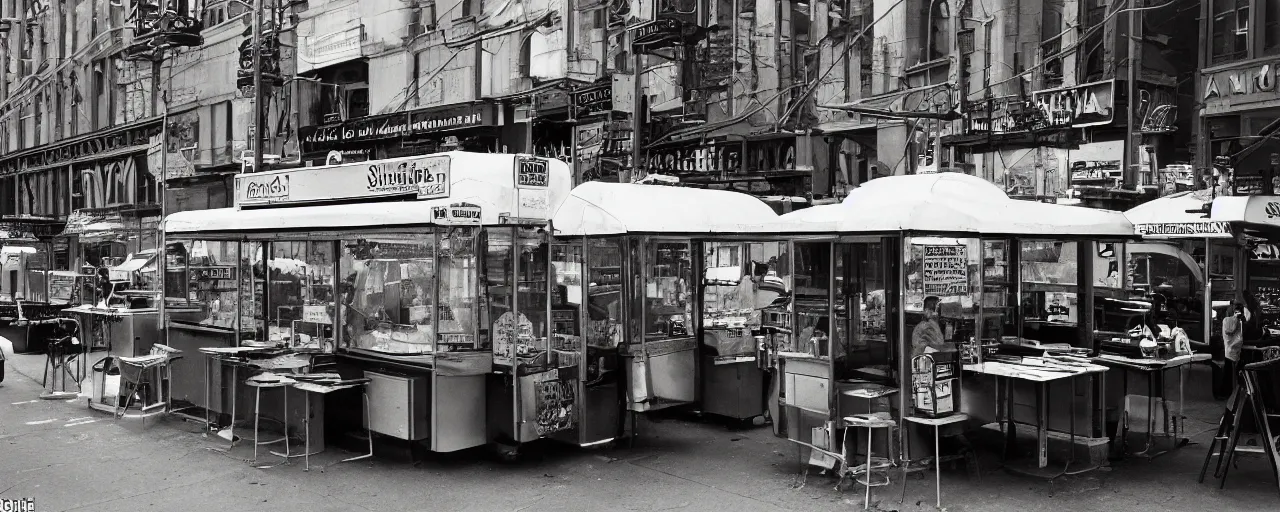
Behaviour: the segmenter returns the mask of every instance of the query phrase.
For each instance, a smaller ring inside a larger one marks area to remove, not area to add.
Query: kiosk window
[[[232,242],[195,240],[170,243],[168,249],[170,256],[166,270],[166,277],[177,284],[186,283],[184,287],[166,283],[166,296],[171,302],[186,308],[195,308],[199,310],[195,317],[200,324],[231,329],[235,328],[239,302],[237,280],[240,276],[239,255],[240,243]]]
[[[435,237],[360,239],[343,241],[340,273],[343,277],[342,320],[344,340],[348,347],[394,354],[426,354],[434,351],[435,327]]]
[[[589,265],[587,284],[587,342],[591,347],[604,348],[614,348],[620,345],[624,338],[623,315],[623,249],[621,241],[616,239],[591,239],[586,242],[588,254],[587,261]]]
[[[646,271],[647,276],[643,295],[645,300],[645,340],[650,341],[689,336],[692,304],[690,289],[692,278],[691,248],[689,242],[651,241],[647,246],[647,261],[650,266]]]
[[[290,346],[327,349],[331,348],[334,307],[334,250],[332,241],[299,241],[295,242],[276,242],[271,244],[269,292],[267,296],[270,319],[267,331],[271,342],[287,342]]]
[[[440,271],[439,298],[440,302],[437,312],[438,347],[442,350],[468,350],[487,348],[476,334],[479,273],[479,261],[476,250],[479,229],[474,227],[453,227],[440,230],[439,257]]]

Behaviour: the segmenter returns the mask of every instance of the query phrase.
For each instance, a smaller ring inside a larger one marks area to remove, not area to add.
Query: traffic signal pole
[[[254,0],[252,19],[253,25],[252,29],[253,61],[254,116],[253,129],[253,173],[262,171],[263,153],[263,123],[264,113],[262,81],[262,22],[263,0]]]

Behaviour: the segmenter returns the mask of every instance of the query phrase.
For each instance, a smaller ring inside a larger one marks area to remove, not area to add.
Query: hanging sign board
[[[328,305],[304,305],[302,313],[302,321],[307,323],[328,324],[334,323],[328,311]]]
[[[926,245],[924,249],[923,268],[923,283],[925,295],[943,297],[969,295],[969,283],[967,253],[967,246],[957,246]]]
[[[516,158],[515,171],[515,183],[518,188],[547,188],[549,185],[548,162],[544,159],[530,156],[519,156]]]
[[[300,205],[402,196],[413,196],[419,199],[435,199],[449,197],[451,185],[451,157],[446,155],[431,155],[353,163],[324,167],[291,169],[279,171],[237,175],[236,180],[236,206]]]

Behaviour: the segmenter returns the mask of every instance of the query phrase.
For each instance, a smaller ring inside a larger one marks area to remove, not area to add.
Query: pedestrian
[[[1228,308],[1222,323],[1222,328],[1224,344],[1224,368],[1226,372],[1225,378],[1228,379],[1229,389],[1233,390],[1236,382],[1236,370],[1241,356],[1244,339],[1243,330],[1244,314],[1233,302]]]

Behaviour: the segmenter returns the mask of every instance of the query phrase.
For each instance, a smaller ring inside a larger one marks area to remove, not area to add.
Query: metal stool
[[[296,381],[285,376],[269,373],[262,373],[246,380],[246,385],[255,388],[254,435],[254,454],[253,461],[257,463],[259,446],[281,443],[285,445],[285,455],[282,464],[288,464],[291,455],[289,451],[288,390]],[[260,441],[260,406],[262,389],[280,389],[284,390],[283,421],[284,426],[282,438],[266,441]]]
[[[1269,461],[1276,484],[1280,487],[1280,452],[1270,420],[1278,415],[1270,412],[1268,401],[1264,396],[1263,385],[1265,375],[1267,384],[1273,384],[1271,374],[1280,369],[1280,360],[1270,360],[1245,365],[1241,371],[1244,389],[1239,389],[1231,410],[1224,414],[1224,423],[1228,415],[1233,416],[1225,445],[1219,453],[1219,462],[1220,474],[1214,473],[1220,480],[1220,488],[1224,488],[1229,471],[1238,453],[1253,453],[1262,455]],[[1261,437],[1259,447],[1239,447],[1240,429],[1245,415],[1252,415],[1257,430]],[[1220,423],[1219,433],[1211,446],[1201,473],[1201,479],[1222,433],[1222,427]]]
[[[932,418],[912,416],[904,418],[907,421],[921,425],[932,426],[934,430],[935,444],[934,458],[936,489],[936,508],[941,509],[941,487],[940,478],[941,464],[940,435],[939,433],[941,426],[950,424],[963,422],[968,420],[968,415],[961,413],[955,413],[949,416],[938,418]]]
[[[865,480],[859,481],[866,486],[866,492],[864,504],[864,509],[869,509],[870,497],[870,490],[873,486],[871,478],[874,467],[873,463],[872,442],[873,434],[876,429],[885,429],[889,434],[887,444],[892,446],[892,431],[897,425],[888,412],[847,416],[844,420],[845,426],[851,428],[863,428],[867,430],[867,445]]]

